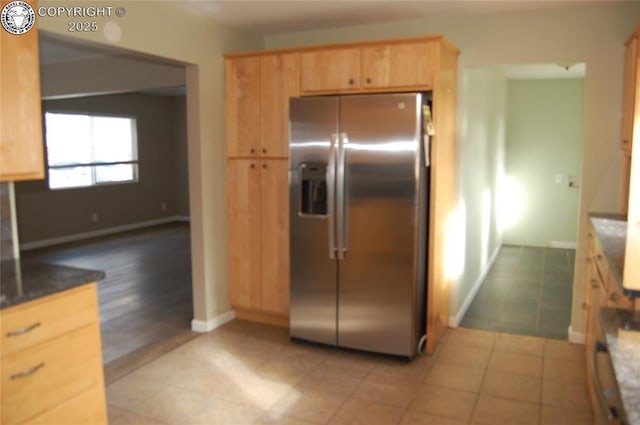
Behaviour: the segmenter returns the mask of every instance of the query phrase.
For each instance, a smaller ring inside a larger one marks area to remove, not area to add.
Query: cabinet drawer
[[[96,284],[92,283],[75,288],[47,297],[5,309],[0,314],[0,327],[2,334],[0,340],[0,353],[2,357],[13,354],[18,351],[38,344],[90,323],[96,320],[98,308],[97,303]]]
[[[5,425],[17,424],[34,417],[95,386],[104,384],[102,365],[99,327],[98,321],[41,344],[36,345],[2,359],[0,405],[1,415],[1,423]]]
[[[96,385],[90,389],[71,399],[27,421],[24,425],[39,425],[66,424],[73,425],[78,424],[107,425],[107,418],[105,400],[105,391],[103,385]]]

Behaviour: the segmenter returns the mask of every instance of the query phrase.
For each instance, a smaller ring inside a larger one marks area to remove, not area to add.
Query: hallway
[[[503,245],[495,261],[461,323],[461,327],[566,340],[571,317],[572,288],[575,258],[575,250],[537,247]]]

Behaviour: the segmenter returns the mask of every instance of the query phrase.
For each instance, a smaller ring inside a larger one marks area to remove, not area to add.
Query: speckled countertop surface
[[[626,245],[627,223],[625,216],[616,214],[590,214],[590,219],[593,225],[596,235],[601,244],[608,261],[611,270],[621,290],[624,294],[632,297],[636,297],[640,296],[640,291],[630,291],[622,287],[622,279],[624,267]]]
[[[600,313],[600,318],[604,335],[613,366],[629,425],[640,425],[640,311],[634,311],[611,308],[601,308]]]
[[[105,273],[101,271],[88,270],[48,264],[27,260],[5,260],[0,263],[0,309],[16,305],[88,283],[104,279]]]

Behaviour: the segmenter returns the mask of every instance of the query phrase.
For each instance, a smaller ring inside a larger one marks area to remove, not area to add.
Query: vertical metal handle
[[[336,192],[337,230],[337,237],[338,241],[337,245],[338,253],[338,259],[344,259],[348,248],[347,233],[347,205],[345,201],[346,191],[345,185],[346,181],[345,177],[346,155],[345,145],[348,143],[347,133],[340,133],[338,147],[338,160],[336,182]]]
[[[336,174],[336,146],[337,136],[334,132],[331,137],[328,166],[326,172],[327,196],[328,235],[329,255],[329,259],[335,259],[337,250],[335,232],[335,196]]]
[[[608,348],[602,341],[595,341],[592,352],[592,372],[594,379],[594,384],[595,390],[602,412],[606,419],[607,423],[613,423],[613,421],[619,419],[619,415],[616,409],[610,406],[609,405],[604,395],[600,379],[597,360],[597,354],[600,352],[608,354]]]

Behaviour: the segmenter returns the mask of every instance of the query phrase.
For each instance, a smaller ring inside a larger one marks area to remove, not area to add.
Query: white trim
[[[496,259],[501,248],[500,244],[494,251],[489,260],[486,264],[484,269],[478,277],[471,290],[465,299],[461,307],[455,316],[449,316],[449,321],[448,326],[454,328],[458,327],[463,318],[484,281],[488,273]]]
[[[183,222],[190,222],[190,216],[183,216],[179,215],[174,217],[176,221]]]
[[[552,248],[573,249],[577,249],[577,244],[576,242],[556,241],[551,241],[550,246]]]
[[[203,333],[209,332],[229,322],[235,318],[235,310],[230,310],[225,313],[207,321],[193,319],[191,323],[191,327],[192,331],[196,332]]]
[[[26,243],[20,245],[20,249],[25,251],[75,241],[113,234],[128,231],[164,224],[177,221],[181,221],[178,216],[173,216],[152,220],[107,228],[93,231],[74,234],[56,238],[48,239]]]
[[[585,342],[585,336],[583,332],[574,332],[571,325],[569,325],[568,330],[568,338],[569,342],[577,344],[584,344]]]

